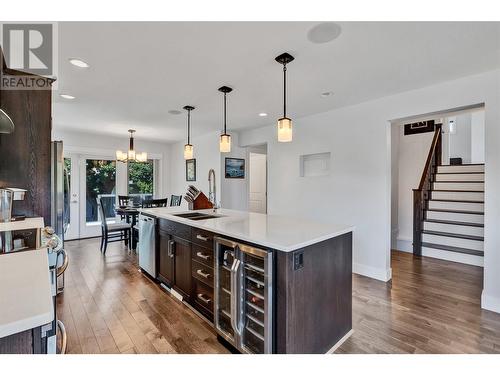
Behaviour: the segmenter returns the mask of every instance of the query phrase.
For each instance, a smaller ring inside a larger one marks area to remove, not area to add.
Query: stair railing
[[[435,127],[434,135],[420,181],[419,187],[417,189],[413,189],[413,255],[422,256],[422,234],[425,211],[427,205],[437,169],[437,166],[441,164],[442,152],[442,147],[441,124],[436,124]]]

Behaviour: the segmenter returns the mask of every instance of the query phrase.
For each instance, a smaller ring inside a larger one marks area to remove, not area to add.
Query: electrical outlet
[[[298,270],[304,267],[304,251],[298,251],[293,254],[293,268],[294,270]]]

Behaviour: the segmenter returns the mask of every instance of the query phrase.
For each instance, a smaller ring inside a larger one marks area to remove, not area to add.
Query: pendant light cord
[[[226,134],[226,93],[224,93],[224,134]]]
[[[188,110],[188,135],[187,139],[188,137],[188,142],[186,143],[190,144],[190,114],[191,110]]]
[[[284,103],[283,107],[284,117],[286,117],[286,69],[286,63],[283,64],[284,82],[284,90],[283,95],[284,99]]]

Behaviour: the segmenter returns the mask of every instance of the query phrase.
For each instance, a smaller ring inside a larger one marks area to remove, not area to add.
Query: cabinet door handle
[[[207,237],[203,236],[199,234],[198,235],[197,233],[196,238],[203,241],[207,241],[210,239]]]
[[[206,255],[201,252],[197,252],[197,254],[196,255],[201,258],[205,260],[209,260],[210,259],[210,255]]]
[[[206,279],[207,279],[211,276],[210,275],[209,273],[204,273],[202,270],[198,269],[197,272],[197,274],[205,278]]]
[[[168,243],[168,256],[172,258],[174,257],[175,253],[175,241],[171,240],[169,240]]]
[[[211,302],[211,299],[207,297],[206,298],[203,294],[199,293],[201,294],[198,294],[198,298],[205,303],[208,304]]]

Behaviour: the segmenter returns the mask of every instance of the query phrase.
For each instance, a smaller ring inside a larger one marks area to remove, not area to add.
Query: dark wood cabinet
[[[160,230],[158,234],[159,243],[158,247],[159,257],[159,264],[158,279],[166,284],[170,287],[174,286],[175,276],[175,270],[174,266],[175,262],[175,255],[172,251],[172,236],[164,231]]]
[[[182,294],[184,297],[189,298],[191,295],[191,243],[188,241],[178,237],[172,236],[173,245],[173,249],[175,257],[175,276],[174,289]]]

